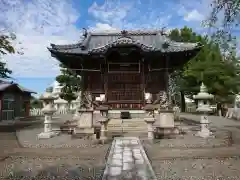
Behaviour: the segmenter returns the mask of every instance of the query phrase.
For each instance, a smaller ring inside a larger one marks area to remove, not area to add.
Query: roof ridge
[[[100,31],[98,32],[90,31],[87,33],[91,33],[92,36],[104,36],[113,35],[120,36],[122,35],[124,31],[127,32],[128,35],[156,35],[161,32],[163,31],[159,29],[160,30],[124,30],[110,31]]]

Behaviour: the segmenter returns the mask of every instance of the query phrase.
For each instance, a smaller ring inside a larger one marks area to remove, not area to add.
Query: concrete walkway
[[[151,180],[155,180],[157,179],[154,173],[150,163],[148,159],[141,143],[139,139],[134,137],[125,137],[123,138],[115,138],[112,144],[112,145],[108,158],[106,166],[102,180],[108,180],[112,179],[116,180],[125,179],[134,179]]]

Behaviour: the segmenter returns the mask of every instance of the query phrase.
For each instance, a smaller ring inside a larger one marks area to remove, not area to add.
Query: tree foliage
[[[43,107],[42,102],[38,99],[34,97],[32,97],[30,101],[30,107],[33,108],[42,108]]]
[[[209,24],[212,26],[216,25],[216,23],[220,20],[222,20],[221,25],[226,28],[228,29],[233,26],[238,26],[240,21],[240,0],[213,0],[212,6],[212,10],[211,15],[209,20]],[[223,19],[221,19],[222,17],[223,14]]]
[[[0,61],[2,57],[3,58],[4,55],[9,54],[14,54],[15,52],[15,50],[13,46],[12,45],[12,40],[15,40],[16,38],[14,34],[6,35],[2,34],[2,36],[0,33]],[[9,75],[13,72],[10,70],[6,67],[6,63],[5,63],[1,61],[0,62],[0,78],[7,78],[11,77]]]
[[[224,102],[230,100],[230,96],[231,97],[239,92],[240,83],[239,68],[236,56],[234,52],[224,55],[221,50],[220,45],[211,39],[211,37],[198,35],[194,33],[192,29],[185,27],[179,30],[177,29],[172,30],[169,36],[173,40],[181,42],[202,42],[203,47],[199,53],[185,65],[183,69],[175,72],[175,79],[178,78],[175,82],[178,86],[180,91],[182,91],[187,95],[191,96],[199,91],[199,87],[202,80],[208,88],[210,93],[212,93],[216,96],[216,100],[220,102]]]
[[[60,97],[65,100],[69,102],[69,103],[77,98],[76,92],[80,91],[81,85],[80,86],[81,80],[81,78],[72,72],[68,69],[62,64],[60,64],[61,69],[61,73],[60,75],[56,77],[56,80],[61,84],[59,85],[63,86],[63,87],[61,91]]]

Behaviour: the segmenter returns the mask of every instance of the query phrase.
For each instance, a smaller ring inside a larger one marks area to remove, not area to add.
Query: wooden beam
[[[78,71],[82,71],[95,72],[101,72],[100,68],[99,70],[91,69],[75,69],[69,68],[69,70]]]

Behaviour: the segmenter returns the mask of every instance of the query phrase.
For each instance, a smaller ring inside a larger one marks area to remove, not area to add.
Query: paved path
[[[102,180],[108,180],[112,179],[117,180],[124,179],[155,180],[156,180],[156,177],[153,171],[150,163],[143,148],[139,139],[138,138],[130,137],[127,137],[123,138],[115,138],[112,144],[112,145],[108,158],[107,163]]]

